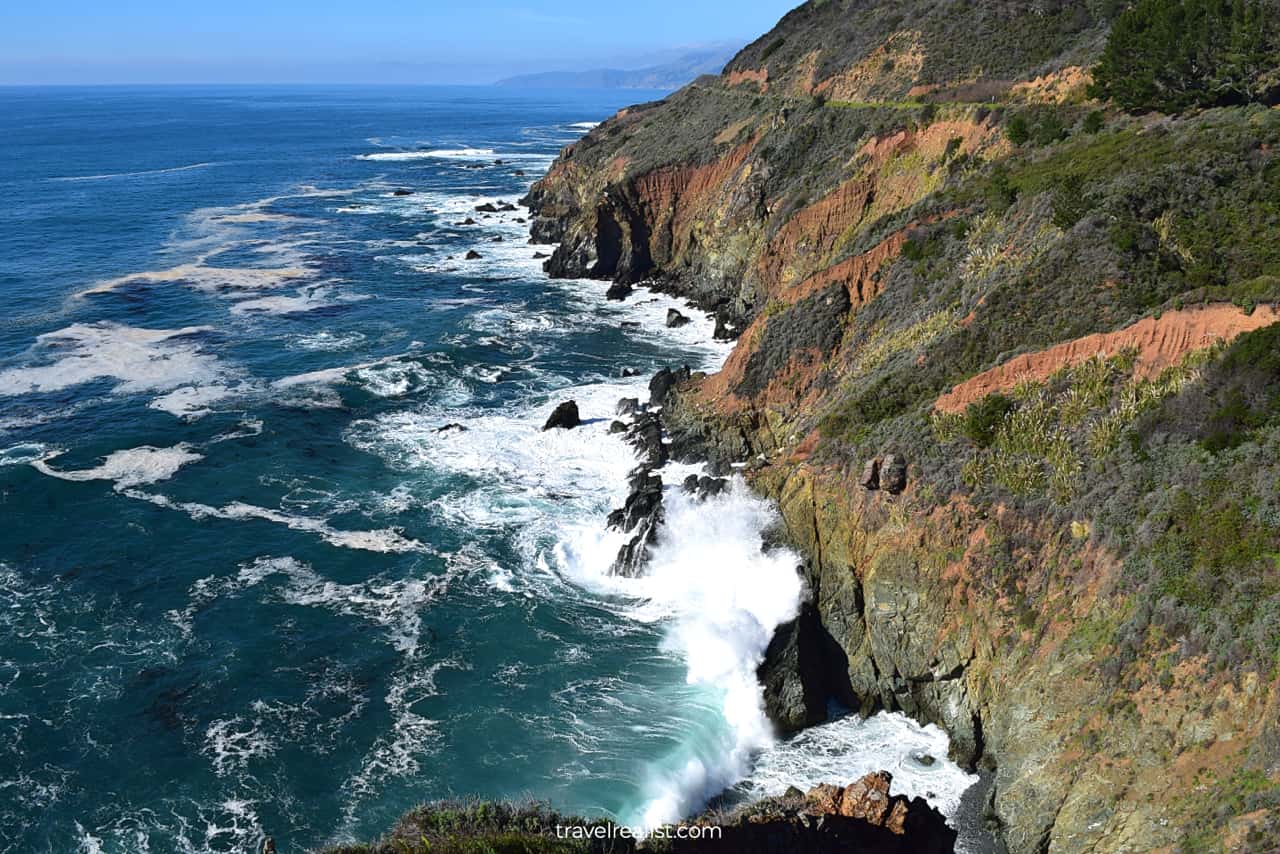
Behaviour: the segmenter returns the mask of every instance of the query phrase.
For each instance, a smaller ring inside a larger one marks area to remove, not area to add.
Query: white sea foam
[[[20,443],[0,450],[0,466],[29,464],[45,458],[49,453],[47,447],[40,443],[31,443]]]
[[[334,528],[324,519],[293,514],[236,501],[219,507],[199,503],[174,501],[166,496],[133,489],[124,489],[123,493],[134,499],[146,501],[161,507],[183,511],[196,520],[211,518],[229,520],[260,520],[282,525],[291,529],[315,534],[333,546],[383,553],[429,552],[429,547],[394,529],[355,531]]]
[[[363,344],[366,340],[366,336],[358,331],[342,332],[333,332],[325,330],[312,334],[298,337],[291,344],[302,349],[316,351],[341,351],[351,349]]]
[[[204,162],[181,166],[137,171],[79,176],[57,177],[50,178],[51,181],[64,182],[97,181],[119,178],[139,177],[182,172],[207,168],[217,164],[209,162]]]
[[[910,797],[923,797],[950,818],[957,814],[963,793],[979,779],[947,759],[949,739],[946,733],[935,725],[922,725],[902,715],[883,712],[864,720],[854,714],[814,727],[766,748],[756,759],[750,775],[735,789],[753,798],[781,795],[792,785],[806,791],[819,783],[848,784],[871,772],[885,770],[893,775],[892,792]]]
[[[595,121],[583,121],[569,124],[568,127],[578,130],[589,130],[593,129],[601,124],[601,122]]]
[[[307,275],[309,270],[302,266],[265,268],[247,267],[223,267],[207,265],[200,261],[162,269],[136,272],[101,281],[91,287],[80,292],[79,296],[109,293],[125,285],[133,283],[145,283],[149,284],[182,282],[198,290],[212,293],[227,292],[240,294],[276,288]]]
[[[148,404],[149,408],[155,409],[189,421],[194,421],[210,413],[214,404],[236,396],[239,393],[226,386],[217,383],[203,386],[183,386],[154,399]]]
[[[453,149],[437,149],[422,151],[379,152],[356,155],[357,159],[369,161],[388,161],[392,162],[425,159],[486,159],[494,157],[496,153],[494,149],[484,148],[465,147]]]
[[[95,324],[78,324],[39,336],[35,350],[55,357],[48,364],[11,368],[0,372],[0,396],[57,391],[91,381],[107,379],[116,381],[115,392],[168,391],[188,383],[208,384],[222,377],[226,371],[214,356],[204,353],[191,338],[213,331],[211,327],[190,327],[170,330],[138,328],[103,322]]]
[[[183,467],[203,459],[202,455],[193,451],[190,445],[181,443],[175,446],[163,448],[145,446],[113,452],[106,457],[100,465],[90,469],[74,470],[58,470],[48,466],[48,460],[58,457],[58,453],[48,454],[29,463],[36,469],[47,476],[74,482],[84,482],[94,480],[109,480],[114,482],[117,491],[170,479]]]
[[[298,290],[294,296],[277,295],[269,296],[261,296],[236,302],[231,310],[236,314],[254,314],[287,315],[305,313],[370,298],[366,295],[356,295],[344,293],[329,287],[307,287]]]

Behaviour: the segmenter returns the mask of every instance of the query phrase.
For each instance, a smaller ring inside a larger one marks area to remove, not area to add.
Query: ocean
[[[618,398],[646,395],[647,377],[663,366],[714,370],[729,353],[701,312],[643,287],[624,304],[605,300],[606,283],[547,279],[517,201],[563,146],[623,105],[659,94],[411,87],[0,88],[0,713],[0,852],[245,852],[272,835],[283,853],[378,835],[415,803],[442,797],[532,798],[640,827],[681,818],[726,790],[745,798],[890,769],[898,791],[922,795],[951,815],[976,779],[945,760],[946,734],[896,715],[843,717],[781,742],[765,720],[754,672],[775,626],[793,616],[803,593],[793,553],[760,548],[775,511],[736,481],[728,494],[698,504],[677,489],[691,465],[666,470],[668,523],[645,577],[618,579],[607,570],[623,536],[605,529],[605,516],[625,498],[632,451],[608,430]],[[574,431],[540,429],[551,409],[574,398],[586,423]],[[670,306],[695,318],[687,327],[664,328]]]

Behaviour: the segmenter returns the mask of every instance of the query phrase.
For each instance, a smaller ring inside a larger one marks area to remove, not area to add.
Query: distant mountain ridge
[[[677,89],[705,74],[718,74],[739,50],[740,45],[717,45],[691,51],[669,62],[638,69],[593,69],[578,71],[556,71],[519,75],[500,80],[494,85],[517,88],[584,88],[607,89]]]

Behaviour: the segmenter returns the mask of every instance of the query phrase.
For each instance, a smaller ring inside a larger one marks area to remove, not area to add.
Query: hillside
[[[748,482],[782,507],[786,539],[806,555],[816,638],[765,668],[806,686],[783,697],[833,697],[857,709],[897,709],[948,729],[959,761],[995,770],[989,814],[1010,851],[1277,850],[1280,841],[1280,347],[1280,122],[1273,77],[1171,116],[1139,103],[1123,111],[1088,84],[1124,3],[915,0],[906,2],[809,1],[736,56],[719,76],[704,77],[662,101],[625,109],[567,149],[530,194],[535,241],[559,244],[547,266],[552,275],[654,282],[713,311],[738,344],[723,372],[685,381],[663,414],[677,454],[721,463],[748,461]],[[774,716],[792,726],[819,718],[821,704],[776,701]],[[1274,41],[1261,41],[1262,67],[1276,69]]]

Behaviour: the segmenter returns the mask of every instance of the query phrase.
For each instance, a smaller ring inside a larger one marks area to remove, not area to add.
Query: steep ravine
[[[786,729],[814,723],[828,697],[860,710],[893,709],[947,728],[957,760],[995,772],[988,812],[1009,851],[1270,850],[1280,774],[1280,704],[1272,613],[1280,539],[1274,484],[1280,433],[1270,415],[1275,365],[1252,354],[1273,352],[1280,265],[1260,235],[1275,227],[1277,111],[1230,109],[1175,120],[1107,115],[1102,131],[1088,129],[1084,65],[1106,31],[1090,4],[1061,3],[1049,24],[1034,4],[1003,3],[1000,24],[972,4],[950,4],[944,40],[930,18],[913,30],[885,3],[809,3],[735,58],[720,78],[705,78],[662,102],[626,109],[568,149],[529,195],[535,240],[560,243],[547,267],[553,275],[653,282],[714,312],[738,344],[722,372],[682,383],[663,413],[675,456],[745,463],[749,482],[781,507],[784,539],[803,553],[814,607],[776,639],[763,675],[775,719]],[[968,75],[955,38],[979,55],[995,25],[999,41],[1035,31],[1035,50]],[[1009,120],[1021,115],[1043,139],[1010,143]],[[831,35],[858,24],[858,45]]]

